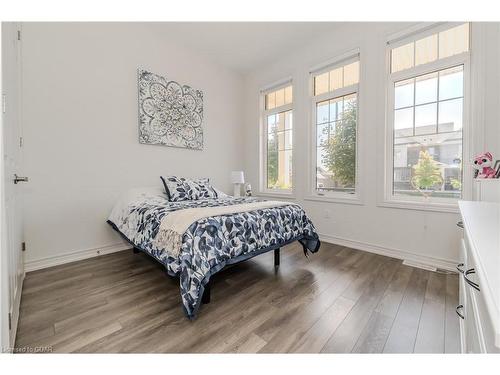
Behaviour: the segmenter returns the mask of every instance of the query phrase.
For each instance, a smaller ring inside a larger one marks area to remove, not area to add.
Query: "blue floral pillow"
[[[176,201],[195,200],[217,198],[217,194],[214,188],[210,184],[208,178],[204,178],[193,180],[171,176],[165,178],[161,176],[169,201]]]

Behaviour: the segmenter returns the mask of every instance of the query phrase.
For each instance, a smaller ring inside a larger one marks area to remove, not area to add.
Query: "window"
[[[435,33],[429,36],[418,39],[391,50],[391,73],[397,72],[448,57],[461,54],[469,51],[469,24],[466,23],[455,27]]]
[[[317,96],[326,93],[330,93],[342,88],[343,88],[358,84],[359,80],[359,60],[351,63],[314,76],[314,95]]]
[[[292,85],[288,83],[286,86],[272,89],[272,91],[264,92],[263,128],[265,149],[264,162],[263,190],[268,191],[290,193],[293,185],[292,180],[293,138],[293,112],[292,108],[293,96],[293,92]]]
[[[422,200],[440,202],[452,201],[462,197],[463,128],[464,124],[464,91],[468,61],[469,41],[469,24],[465,23],[415,40],[390,50],[389,99],[389,118],[391,131],[389,143],[393,149],[387,160],[392,160],[392,173],[388,174],[392,180],[388,184],[392,198],[407,200]]]
[[[358,54],[330,68],[323,69],[317,73],[313,73],[313,91],[312,106],[313,116],[315,164],[313,180],[315,195],[346,198],[346,194],[355,194],[356,190],[357,115],[359,70],[359,56]]]

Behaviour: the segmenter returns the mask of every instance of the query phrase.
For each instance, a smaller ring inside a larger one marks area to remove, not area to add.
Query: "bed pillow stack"
[[[208,178],[204,178],[193,180],[185,178],[173,176],[165,177],[165,178],[161,176],[168,199],[173,202],[189,200],[195,200],[217,198],[217,194],[214,188],[210,184]]]

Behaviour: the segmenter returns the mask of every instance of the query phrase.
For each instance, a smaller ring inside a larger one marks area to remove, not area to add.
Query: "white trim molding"
[[[294,151],[296,144],[295,137],[296,131],[296,127],[293,120],[295,103],[295,89],[292,77],[287,77],[266,86],[260,90],[259,99],[259,176],[258,195],[279,196],[294,198],[295,194],[295,185],[293,181],[296,172]],[[292,146],[291,150],[292,156],[292,185],[290,189],[271,189],[267,187],[267,175],[268,167],[267,163],[268,131],[268,116],[286,112],[292,112],[292,126],[291,130],[292,138]],[[292,86],[292,102],[272,109],[266,109],[266,95],[271,92],[288,86]]]
[[[360,162],[363,143],[361,132],[362,122],[364,118],[360,113],[363,109],[363,94],[361,94],[364,77],[364,67],[361,60],[361,55],[360,48],[355,48],[328,61],[309,69],[308,86],[308,90],[309,104],[307,110],[308,122],[307,145],[308,154],[307,157],[307,179],[305,200],[330,202],[331,203],[339,203],[363,205],[363,172],[361,168],[363,162]],[[317,107],[318,103],[328,100],[338,99],[350,95],[356,95],[356,144],[355,167],[355,186],[354,193],[337,191],[327,191],[319,192],[317,188]],[[343,67],[354,62],[359,62],[358,82],[354,84],[316,95],[314,91],[314,83],[315,77],[336,68]]]
[[[331,195],[322,195],[324,196],[318,194],[314,195],[313,194],[305,196],[303,199],[307,201],[313,201],[333,203],[363,205],[364,203],[357,194],[342,194],[342,193],[337,196]]]
[[[123,242],[116,244],[81,250],[76,251],[59,255],[28,261],[25,264],[25,272],[29,272],[64,264],[95,257],[109,254],[133,248],[130,244]]]
[[[295,200],[297,199],[296,195],[284,193],[264,192],[259,192],[254,195],[257,197],[274,198],[278,199]]]
[[[448,213],[459,213],[458,202],[451,203],[437,202],[428,203],[424,201],[396,199],[381,199],[377,204],[378,207],[416,210],[421,211],[426,211]]]
[[[340,54],[333,58],[315,65],[309,68],[309,74],[317,75],[329,70],[332,70],[338,67],[349,64],[349,63],[357,61],[360,59],[360,48],[355,48]]]
[[[397,249],[394,249],[381,246],[334,236],[331,235],[319,234],[320,240],[324,242],[330,243],[380,255],[386,256],[407,261],[414,264],[419,264],[449,271],[456,272],[456,264],[459,263],[455,260],[445,259],[416,254]]]
[[[471,91],[471,50],[470,43],[472,31],[469,31],[469,50],[460,54],[440,59],[400,71],[391,74],[390,65],[391,50],[399,45],[451,28],[463,23],[439,23],[435,24],[423,23],[408,30],[408,37],[404,38],[400,36],[395,38],[397,42],[387,41],[385,66],[386,72],[386,89],[385,128],[381,142],[384,146],[384,157],[380,164],[381,172],[378,178],[379,190],[377,196],[377,206],[395,208],[428,211],[458,213],[458,199],[452,198],[444,198],[396,195],[393,190],[394,166],[394,86],[396,82],[417,77],[426,74],[463,65],[463,107],[462,146],[462,199],[470,199],[472,195],[472,169],[468,167],[468,163],[471,158],[473,125],[470,120],[471,114],[471,99],[474,95]],[[469,30],[473,29],[469,22]]]
[[[262,87],[261,86],[260,92],[261,94],[265,94],[274,90],[278,90],[279,89],[287,86],[291,84],[292,84],[292,76],[287,76],[289,77],[283,78],[281,79],[269,84]]]
[[[465,21],[460,22],[420,22],[404,30],[388,35],[387,38],[386,44],[391,46],[393,48],[400,46],[413,41],[417,38],[424,38],[435,33],[463,24]]]

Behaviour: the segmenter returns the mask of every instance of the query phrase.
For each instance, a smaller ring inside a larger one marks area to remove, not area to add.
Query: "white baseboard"
[[[325,242],[373,253],[399,259],[406,260],[412,263],[416,263],[429,266],[433,268],[441,269],[456,272],[456,266],[457,262],[453,260],[444,259],[420,255],[400,250],[387,248],[380,246],[329,235],[324,235],[320,234],[320,240]]]
[[[103,255],[125,250],[133,248],[129,243],[119,243],[95,248],[87,249],[40,259],[29,261],[25,263],[25,272],[28,272],[59,265]]]
[[[430,271],[435,272],[437,271],[437,268],[428,264],[424,264],[419,262],[415,262],[407,259],[406,258],[403,262],[404,265],[410,266],[415,268],[419,268]]]

